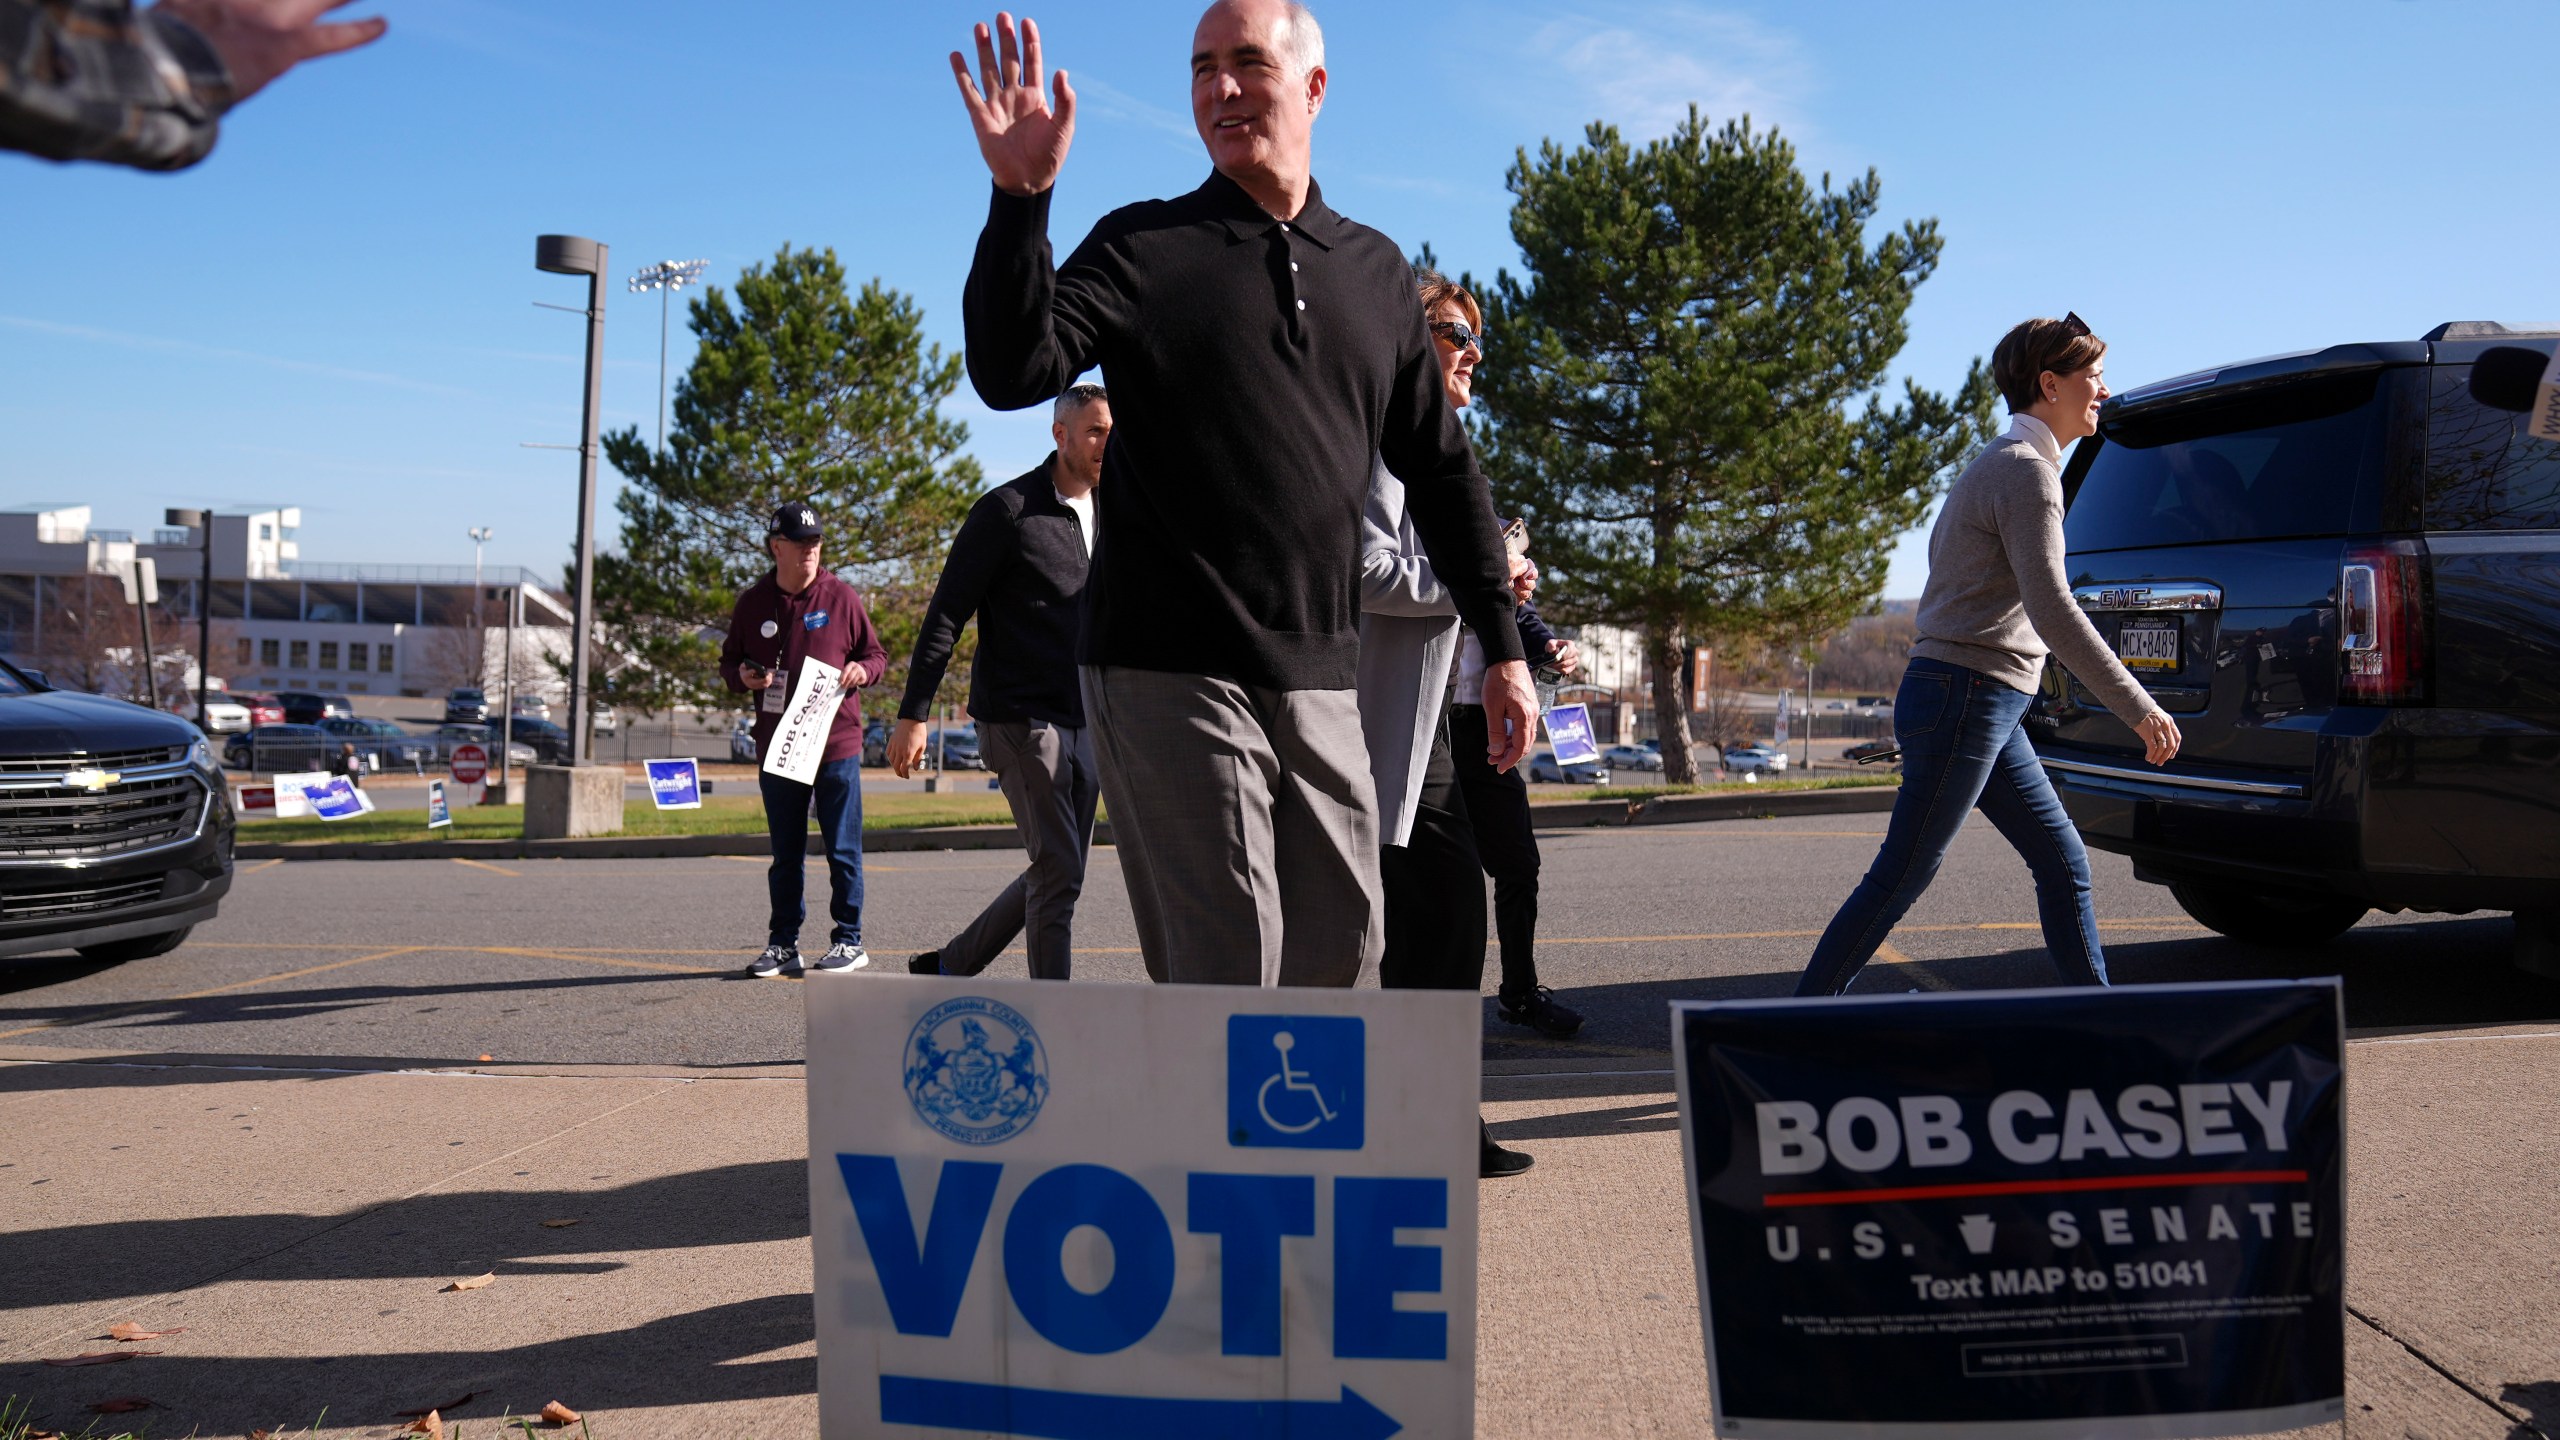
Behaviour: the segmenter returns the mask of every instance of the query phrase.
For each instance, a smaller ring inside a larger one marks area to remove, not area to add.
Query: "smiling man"
[[[1534,703],[1505,584],[1508,568],[1485,481],[1446,399],[1409,271],[1395,242],[1332,211],[1311,174],[1311,133],[1328,89],[1321,32],[1305,7],[1280,0],[1222,0],[1202,15],[1189,46],[1193,118],[1215,170],[1196,191],[1110,213],[1062,265],[1053,268],[1046,233],[1051,197],[1072,138],[1075,96],[1064,71],[1046,96],[1038,27],[1003,16],[976,31],[977,73],[957,51],[950,59],[995,189],[964,296],[968,371],[982,399],[999,410],[1041,403],[1099,365],[1116,417],[1100,485],[1102,532],[1079,655],[1082,686],[1116,841],[1150,975],[1182,982],[1350,985],[1381,947],[1377,815],[1356,700],[1359,524],[1374,456],[1407,485],[1409,512],[1438,572],[1492,660],[1483,686],[1493,764],[1515,764],[1531,737]]]

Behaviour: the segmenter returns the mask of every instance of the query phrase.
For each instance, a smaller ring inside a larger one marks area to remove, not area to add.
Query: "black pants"
[[[1506,996],[1525,995],[1539,985],[1534,957],[1540,863],[1523,769],[1497,773],[1485,760],[1488,733],[1482,705],[1462,704],[1450,707],[1448,742],[1482,868],[1494,881],[1494,920],[1501,953],[1501,993]]]
[[[1383,987],[1480,991],[1486,948],[1484,881],[1468,810],[1452,761],[1450,728],[1445,704],[1428,757],[1413,829],[1406,846],[1381,845],[1381,871],[1385,901],[1385,947],[1379,968]]]

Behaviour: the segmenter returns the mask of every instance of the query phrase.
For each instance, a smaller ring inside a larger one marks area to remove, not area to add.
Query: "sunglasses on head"
[[[2092,333],[2088,324],[2074,312],[2068,312],[2061,323],[2066,338],[2074,339],[2087,336]]]
[[[1474,350],[1480,357],[1484,352],[1483,338],[1463,321],[1433,321],[1429,327],[1431,333],[1447,341],[1457,350]]]

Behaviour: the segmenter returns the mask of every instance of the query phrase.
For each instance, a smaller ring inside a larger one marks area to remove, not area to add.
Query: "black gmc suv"
[[[194,925],[210,919],[231,883],[234,816],[218,760],[194,724],[117,699],[47,689],[40,675],[0,661],[0,957],[71,948],[94,960],[121,961],[166,953],[182,943]]]
[[[2141,742],[2052,662],[2029,722],[2037,752],[2088,843],[2131,856],[2138,877],[2169,886],[2184,910],[2219,933],[2261,944],[2316,945],[2371,910],[2516,911],[2521,959],[2548,965],[2560,940],[2560,445],[2530,437],[2524,415],[2484,405],[2470,393],[2472,363],[2496,345],[2551,353],[2560,333],[2449,323],[2414,341],[2350,345],[2235,364],[2146,386],[2112,398],[2065,471],[2067,564],[2082,608],[2184,732],[2182,752],[2164,771],[2143,764]]]

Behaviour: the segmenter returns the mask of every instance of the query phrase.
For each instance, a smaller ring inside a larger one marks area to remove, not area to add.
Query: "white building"
[[[0,650],[40,665],[49,645],[65,644],[63,609],[72,596],[95,598],[101,586],[83,577],[114,577],[139,557],[156,561],[161,599],[154,625],[178,624],[155,635],[155,649],[196,648],[208,599],[215,647],[211,669],[234,689],[425,695],[482,675],[497,683],[509,596],[520,595],[515,666],[519,684],[552,675],[545,658],[567,652],[570,603],[548,580],[513,567],[485,570],[475,593],[473,566],[305,564],[295,538],[301,515],[296,506],[219,512],[211,516],[210,584],[204,533],[198,528],[165,528],[140,543],[127,531],[95,529],[87,504],[21,505],[0,511]]]

